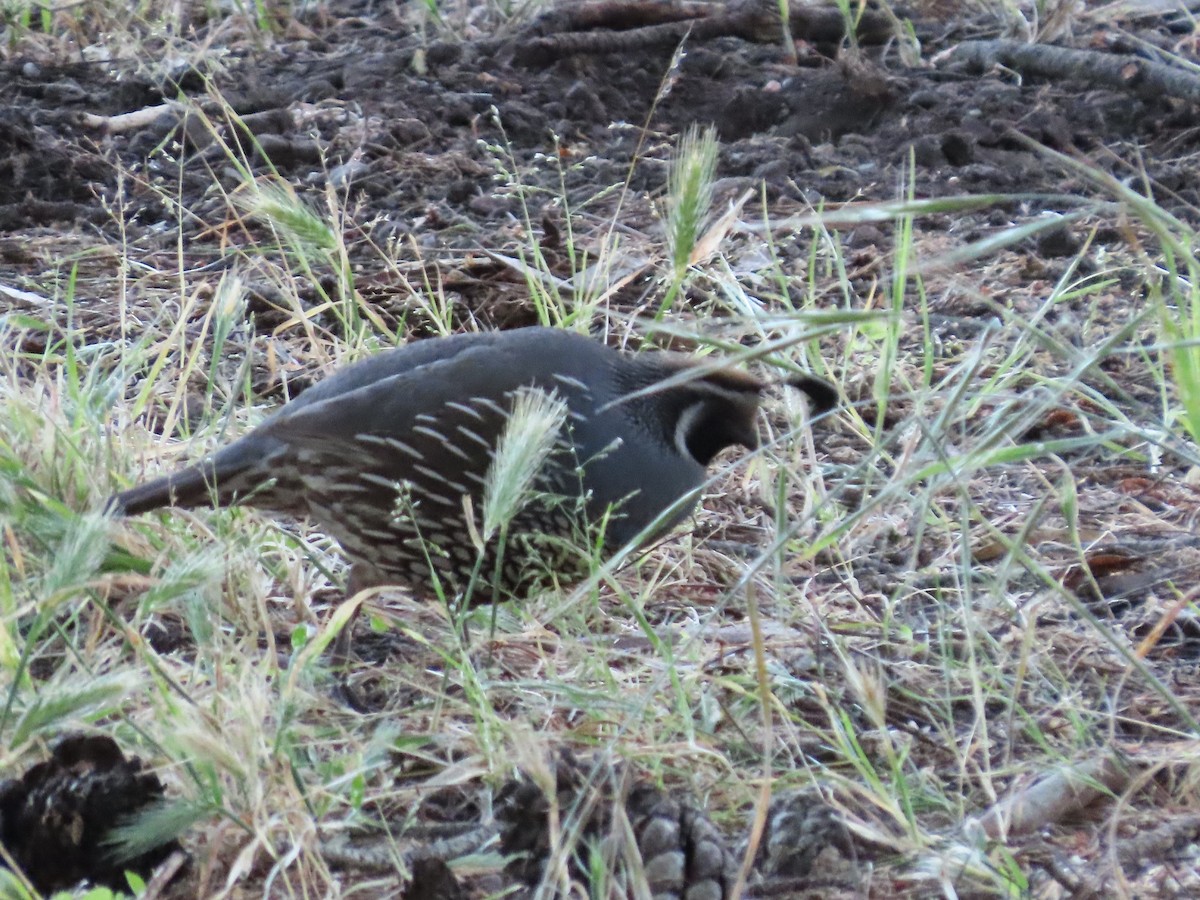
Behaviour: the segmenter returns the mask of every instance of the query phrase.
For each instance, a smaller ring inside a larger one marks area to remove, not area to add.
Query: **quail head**
[[[608,551],[664,532],[689,513],[710,461],[725,447],[757,445],[756,417],[764,382],[734,369],[706,369],[686,378],[698,360],[666,353],[625,354],[584,336],[548,327],[427,339],[364,359],[310,388],[247,435],[192,466],[111,497],[110,510],[130,515],[165,506],[188,507],[244,504],[313,521],[337,539],[351,563],[351,589],[387,583],[479,603],[529,591],[543,577],[567,581],[586,572],[584,548],[600,546]],[[555,437],[523,499],[498,536],[480,521],[503,443],[523,440],[512,413],[531,392],[550,399],[561,413]],[[814,378],[796,382],[823,409],[833,404],[832,388]]]

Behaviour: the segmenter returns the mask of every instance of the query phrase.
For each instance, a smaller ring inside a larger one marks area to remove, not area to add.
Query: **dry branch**
[[[701,0],[660,0],[654,3],[643,0],[600,0],[600,2],[562,3],[538,17],[537,23],[546,33],[553,32],[583,31],[599,28],[634,28],[707,17],[715,10],[714,4]]]
[[[1000,65],[1022,74],[1061,80],[1080,79],[1146,96],[1170,96],[1192,103],[1200,103],[1200,78],[1181,68],[1128,55],[1115,55],[1096,51],[1073,49],[1040,44],[1027,44],[1011,40],[964,41],[939,58],[937,62],[952,61],[983,72]]]
[[[783,38],[782,22],[776,0],[734,0],[726,4],[698,3],[685,0],[597,0],[575,6],[563,5],[538,19],[533,28],[542,35],[526,42],[522,53],[528,61],[543,62],[579,54],[625,53],[654,48],[670,49],[687,37],[698,42],[728,35],[759,43],[772,43]],[[846,23],[838,9],[830,7],[816,8],[794,1],[789,4],[789,29],[793,38],[822,44],[839,43],[846,36]],[[868,10],[857,20],[856,39],[864,43],[877,43],[892,35],[893,23],[884,15]]]
[[[991,839],[1002,839],[1030,834],[1084,808],[1106,793],[1118,794],[1128,785],[1130,777],[1128,769],[1110,755],[1100,759],[1061,769],[1046,775],[1027,787],[997,803],[976,820],[974,827],[980,829]]]
[[[184,111],[183,104],[173,101],[168,101],[161,104],[117,115],[105,116],[87,113],[83,115],[83,124],[90,128],[98,129],[107,134],[116,134],[141,129],[149,126],[166,116],[180,117]]]

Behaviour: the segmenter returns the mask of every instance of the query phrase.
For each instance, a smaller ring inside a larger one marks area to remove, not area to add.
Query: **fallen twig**
[[[726,4],[697,3],[680,0],[663,4],[646,0],[596,0],[584,3],[557,7],[534,22],[533,30],[541,35],[523,43],[522,56],[530,62],[546,62],[571,55],[616,53],[676,46],[686,37],[696,42],[729,35],[758,43],[772,43],[784,37],[777,0],[733,0]],[[839,43],[846,35],[846,21],[836,7],[815,7],[792,0],[789,6],[789,30],[794,38],[817,43]],[[893,35],[893,22],[882,14],[867,9],[855,22],[856,39],[864,43],[878,43]]]
[[[148,126],[164,116],[171,115],[179,116],[184,108],[182,104],[174,101],[168,101],[161,104],[111,116],[101,116],[93,114],[84,114],[82,121],[85,126],[98,129],[109,135],[134,130]]]
[[[989,839],[1000,839],[1028,835],[1060,820],[1067,815],[1084,808],[1106,793],[1118,794],[1128,786],[1131,777],[1128,769],[1113,756],[1105,757],[1060,769],[1045,776],[997,803],[968,825],[968,830],[980,829]]]
[[[1083,50],[1000,39],[981,41],[965,41],[935,58],[934,63],[954,62],[985,71],[1001,65],[1022,74],[1058,79],[1081,79],[1147,96],[1170,96],[1193,103],[1200,103],[1200,77],[1181,68],[1128,55],[1116,55],[1090,50]]]

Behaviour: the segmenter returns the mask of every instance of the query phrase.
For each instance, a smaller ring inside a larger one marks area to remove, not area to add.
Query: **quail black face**
[[[674,445],[679,455],[689,455],[704,468],[725,448],[739,445],[751,450],[758,446],[757,414],[763,386],[758,380],[738,372],[719,372],[689,384],[682,392],[681,407],[675,424]]]
[[[428,592],[434,581],[456,591],[480,570],[477,548],[478,521],[467,522],[467,511],[482,509],[484,487],[517,394],[536,389],[563,402],[566,416],[560,440],[567,449],[547,456],[539,487],[550,486],[567,501],[518,513],[511,532],[543,543],[577,538],[590,522],[608,520],[604,543],[609,550],[668,527],[687,514],[711,460],[728,446],[757,446],[757,412],[764,383],[738,370],[717,370],[682,379],[695,362],[667,353],[624,354],[583,336],[555,329],[532,328],[419,341],[349,366],[308,390],[250,433],[192,467],[111,497],[110,508],[130,515],[164,506],[194,507],[242,502],[267,510],[313,519],[338,539],[362,581],[399,584]],[[508,583],[491,585],[508,593],[522,589],[522,561],[505,559],[502,576]],[[532,544],[510,541],[510,553]]]

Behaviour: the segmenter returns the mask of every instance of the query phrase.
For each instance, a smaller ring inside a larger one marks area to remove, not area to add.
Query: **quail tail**
[[[104,510],[112,514],[134,516],[154,509],[171,506],[185,508],[216,505],[215,475],[213,462],[206,462],[157,479],[116,494],[108,499]]]
[[[257,439],[243,439],[224,448],[212,456],[194,465],[114,495],[106,503],[105,510],[111,514],[132,516],[155,509],[170,506],[180,508],[217,507],[229,504],[238,495],[246,495],[264,482],[263,461],[274,446],[268,441]]]

